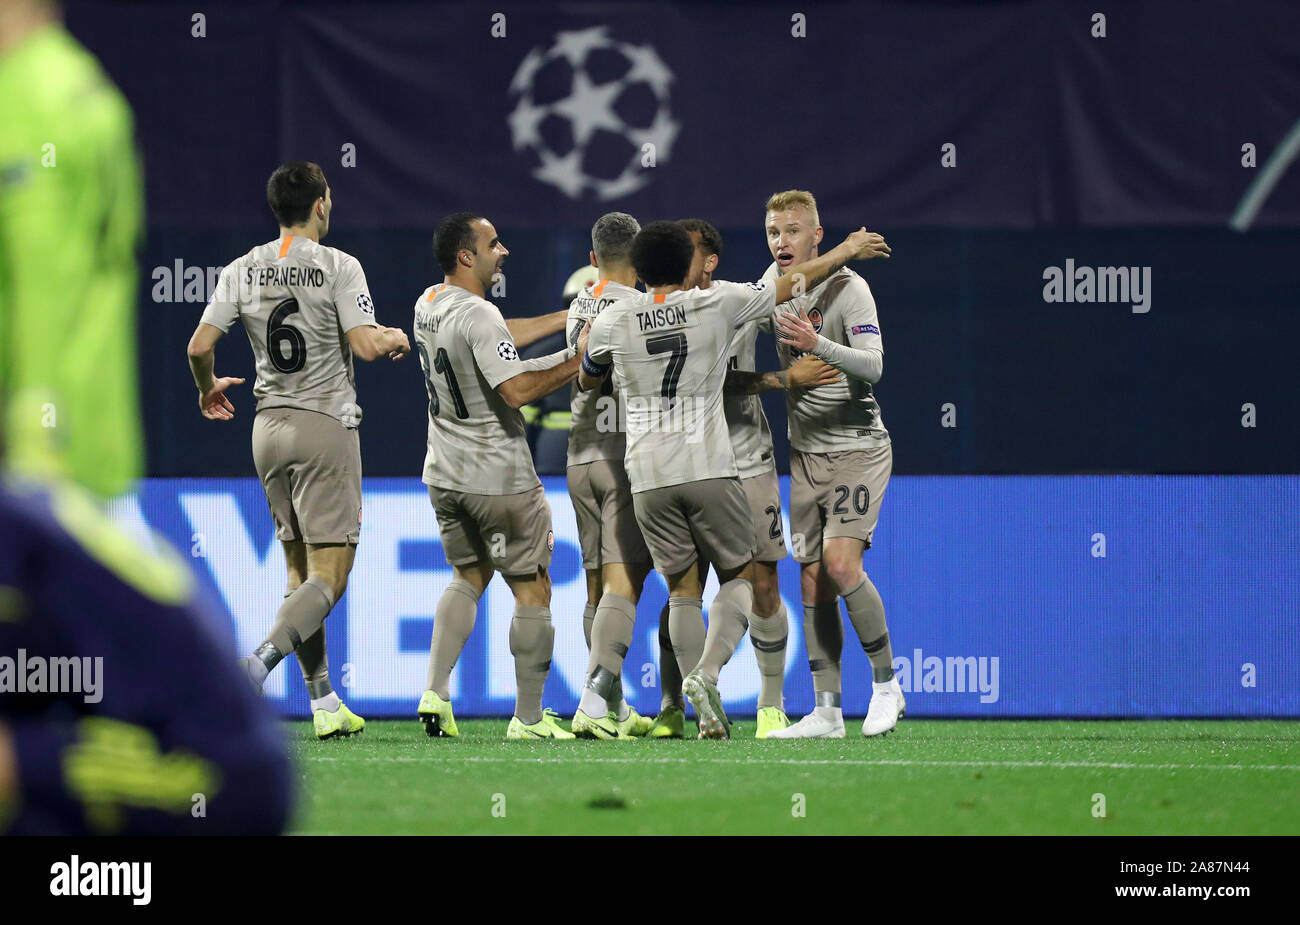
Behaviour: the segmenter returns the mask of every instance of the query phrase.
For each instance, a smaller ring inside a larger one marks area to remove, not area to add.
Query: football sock
[[[462,579],[456,578],[448,586],[439,599],[435,612],[435,620],[430,649],[430,658],[426,682],[426,690],[432,690],[445,701],[449,700],[449,680],[450,674],[475,624],[479,594],[472,585]]]
[[[525,606],[516,604],[509,632],[510,651],[514,657],[517,689],[515,716],[527,726],[541,721],[543,688],[550,668],[553,649],[554,634],[549,607]]]
[[[635,604],[623,596],[606,592],[601,598],[593,624],[586,682],[580,707],[588,716],[596,717],[605,715],[610,709],[619,709],[622,698],[620,677],[623,661],[632,637],[635,618]]]
[[[319,698],[313,698],[310,704],[310,708],[313,713],[318,710],[325,710],[332,713],[337,712],[342,703],[337,695],[333,691]]]
[[[840,662],[843,642],[843,627],[839,611],[838,599],[822,603],[804,602],[804,632],[809,658],[809,663],[819,704],[823,693],[834,694],[837,707],[841,686]]]
[[[621,673],[623,662],[632,639],[636,610],[635,603],[620,595],[607,592],[602,595],[592,630],[592,643],[588,667],[588,677],[600,666],[608,670],[615,682]],[[606,692],[607,696],[621,695],[621,684],[617,692],[612,684],[610,690]]]
[[[312,576],[286,597],[277,613],[275,621],[266,641],[272,644],[282,658],[319,630],[335,601],[328,582],[317,576]],[[267,664],[268,672],[275,664]]]
[[[250,680],[260,687],[264,682],[270,671],[284,657],[271,642],[264,642],[257,648],[249,659],[244,663]]]
[[[583,624],[584,638],[590,652],[592,643],[592,632],[594,620],[597,610],[597,605],[589,603],[584,607],[583,620]]]
[[[670,605],[666,601],[660,613],[658,635],[660,660],[661,710],[673,707],[683,708],[682,687],[683,679],[672,646],[670,630]]]
[[[783,708],[783,685],[785,669],[785,658],[788,635],[788,618],[784,600],[779,600],[777,612],[769,616],[761,616],[756,613],[752,614],[750,624],[750,635],[762,682],[757,704],[760,709],[767,707]]]
[[[617,718],[620,722],[624,721],[630,716],[631,710],[624,697],[622,685],[621,675],[615,678],[614,694],[606,700],[610,710],[614,712]]]
[[[752,584],[745,579],[735,578],[723,584],[712,602],[704,650],[699,665],[701,672],[710,683],[717,684],[719,674],[748,630],[753,601]]]
[[[702,600],[697,598],[670,597],[668,622],[673,654],[679,673],[674,691],[676,698],[681,699],[681,680],[697,666],[703,653],[705,644],[705,629],[702,610]]]
[[[893,677],[892,652],[886,622],[884,607],[877,589],[865,574],[861,583],[844,596],[848,614],[873,669],[873,681],[877,683],[889,681]]]
[[[309,696],[314,701],[327,696],[333,692],[329,677],[326,647],[326,629],[322,626],[318,631],[302,641],[295,653],[300,665]]]

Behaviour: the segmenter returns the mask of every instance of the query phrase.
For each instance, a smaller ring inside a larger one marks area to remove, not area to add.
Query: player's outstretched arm
[[[244,384],[245,379],[236,377],[224,377],[218,378],[214,376],[215,344],[224,333],[217,327],[201,322],[197,327],[187,347],[188,360],[199,394],[199,405],[202,416],[212,420],[231,420],[234,416],[234,406],[224,393],[232,385]]]
[[[512,407],[517,409],[531,403],[573,381],[579,371],[579,357],[573,356],[547,369],[526,371],[500,383],[497,387],[498,394]]]
[[[360,325],[347,331],[348,342],[355,357],[366,362],[371,362],[383,356],[387,356],[394,361],[400,359],[410,351],[409,341],[405,332],[399,328],[365,325]]]
[[[728,370],[724,385],[724,392],[736,394],[759,394],[767,391],[812,388],[836,382],[842,378],[841,372],[812,354],[798,358],[787,370],[758,372],[750,372],[738,370]]]
[[[864,227],[847,236],[843,242],[825,254],[795,266],[786,274],[777,278],[774,282],[776,287],[776,302],[780,304],[809,291],[852,260],[863,260],[881,257],[888,258],[891,252],[882,235],[869,232]]]
[[[516,348],[522,349],[547,336],[564,330],[567,318],[566,309],[530,318],[506,319],[506,324]]]

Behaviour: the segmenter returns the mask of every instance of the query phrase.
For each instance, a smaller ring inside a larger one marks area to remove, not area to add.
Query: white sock
[[[311,700],[310,704],[310,708],[313,713],[318,710],[324,710],[331,713],[337,712],[341,705],[341,702],[336,692],[331,691],[329,694],[321,698]]]
[[[893,682],[892,681],[880,682],[872,682],[873,694],[883,694],[892,693],[893,689]]]
[[[839,707],[834,707],[818,705],[814,710],[815,715],[823,718],[833,723],[842,722],[842,709]]]
[[[594,719],[604,717],[608,711],[605,699],[600,695],[585,687],[578,708],[588,717]]]

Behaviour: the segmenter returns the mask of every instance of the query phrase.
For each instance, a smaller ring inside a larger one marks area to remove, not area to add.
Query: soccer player
[[[717,569],[720,583],[698,665],[678,665],[685,677],[683,691],[696,710],[702,738],[727,738],[731,730],[716,687],[719,673],[747,629],[752,607],[754,530],[722,412],[722,393],[734,331],[750,319],[770,316],[778,303],[789,300],[797,283],[785,277],[756,284],[715,283],[708,291],[687,287],[694,249],[688,233],[674,222],[656,222],[643,228],[633,241],[631,262],[649,291],[622,299],[604,309],[593,323],[578,382],[584,391],[595,388],[613,367],[626,411],[627,447],[625,462],[633,490],[635,514],[656,566],[669,584],[671,632],[675,640],[702,633],[702,588],[697,561],[708,561]],[[800,268],[803,278],[819,280],[851,259],[887,252],[883,239],[862,229],[830,253]]]
[[[611,739],[647,734],[653,722],[629,707],[622,694],[621,666],[632,639],[636,609],[652,562],[634,514],[631,488],[624,463],[626,440],[614,376],[607,376],[599,388],[584,392],[574,386],[571,395],[572,420],[568,449],[567,481],[577,523],[589,598],[582,619],[590,655],[585,686],[570,728],[580,738]],[[569,342],[575,346],[586,325],[617,299],[641,295],[635,287],[638,276],[630,261],[631,245],[641,225],[628,213],[614,212],[601,216],[593,226],[591,260],[598,272],[598,280],[586,286],[570,305],[568,319]]]
[[[574,735],[561,727],[554,712],[542,708],[542,693],[551,662],[554,633],[551,621],[549,567],[553,546],[550,509],[531,459],[521,407],[571,382],[579,365],[572,346],[549,356],[521,362],[509,327],[485,294],[509,253],[489,220],[475,213],[458,212],[443,218],[434,235],[434,253],[445,276],[444,283],[427,288],[415,304],[415,338],[428,392],[428,447],[423,476],[439,525],[443,549],[455,576],[437,603],[426,687],[416,710],[429,736],[458,736],[448,691],[451,672],[473,628],[479,598],[496,571],[501,573],[517,600],[509,635],[516,672],[516,708],[507,730],[507,739],[573,739]],[[585,348],[585,330],[575,345]]]
[[[845,373],[847,381],[810,391],[786,392],[791,450],[791,521],[794,558],[800,562],[805,634],[816,695],[815,710],[790,727],[773,733],[770,738],[843,737],[840,664],[844,633],[838,600],[841,596],[873,671],[873,693],[861,731],[869,737],[890,732],[904,713],[905,702],[892,668],[892,650],[881,597],[863,569],[863,553],[870,543],[892,467],[892,446],[871,386],[882,376],[883,348],[875,302],[867,282],[847,267],[809,288],[793,302],[798,313],[777,313],[778,354],[784,366],[811,352]],[[797,273],[801,264],[816,257],[823,234],[814,197],[807,191],[791,190],[774,194],[766,204],[766,233],[774,263],[763,278],[784,278]]]
[[[811,355],[798,359],[787,371],[756,373],[756,343],[760,325],[770,330],[770,319],[754,319],[737,330],[733,338],[723,405],[741,483],[748,500],[757,542],[753,581],[754,609],[749,629],[762,680],[758,701],[756,738],[765,738],[770,731],[788,726],[782,695],[788,627],[786,609],[779,590],[776,565],[787,556],[781,514],[782,507],[770,429],[757,393],[774,389],[809,388],[839,380],[840,372]],[[661,674],[664,680],[663,706],[651,734],[657,737],[678,737],[684,721],[680,692],[681,677],[674,658],[666,605],[660,619]],[[709,222],[691,217],[678,223],[691,237],[694,249],[689,285],[710,289],[723,247],[721,233]]]
[[[245,379],[214,376],[215,344],[240,319],[255,353],[257,411],[251,436],[254,460],[285,555],[288,577],[287,590],[268,637],[243,663],[250,682],[259,690],[270,671],[291,652],[296,652],[308,688],[315,732],[322,739],[362,732],[365,723],[342,703],[330,684],[323,622],[345,589],[359,539],[362,498],[358,426],[363,413],[357,404],[352,356],[369,361],[385,356],[397,361],[411,349],[404,331],[377,325],[363,269],[354,257],[319,242],[328,233],[332,206],[331,190],[319,165],[293,161],[276,168],[267,184],[267,200],[280,228],[277,240],[256,246],[224,268],[188,347],[189,361],[198,390],[200,412],[210,420],[232,420],[235,409],[225,392]]]
[[[130,107],[95,59],[58,22],[58,4],[36,0],[13,0],[0,5],[0,251],[0,442],[6,446],[7,466],[29,477],[70,479],[107,498],[125,492],[142,472],[144,444],[138,399],[135,333],[138,245],[143,200]]]

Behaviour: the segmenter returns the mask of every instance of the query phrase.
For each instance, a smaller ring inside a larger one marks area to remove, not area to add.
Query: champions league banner
[[[449,210],[476,207],[505,228],[587,229],[596,215],[614,208],[653,218],[701,214],[720,228],[757,226],[767,194],[790,186],[816,190],[827,227],[1023,227],[1144,225],[1294,226],[1300,219],[1300,98],[1300,6],[1288,0],[1128,2],[1102,12],[1080,0],[940,4],[864,2],[814,5],[661,3],[458,4],[305,2],[208,4],[202,13],[167,3],[100,4],[68,2],[68,26],[91,45],[134,106],[146,162],[151,226],[227,228],[265,224],[264,183],[270,165],[290,157],[317,160],[330,179],[341,222],[349,228],[426,228]]]
[[[1201,477],[1121,476],[1018,477],[897,477],[891,480],[866,568],[885,601],[897,671],[911,717],[1300,717],[1300,525],[1300,477]],[[363,717],[412,717],[424,684],[435,603],[451,579],[425,487],[416,479],[367,479],[361,539],[348,590],[326,622],[331,677],[341,696]],[[115,521],[142,544],[168,544],[191,564],[212,607],[229,621],[235,647],[245,655],[264,639],[285,589],[284,561],[259,484],[252,479],[153,479],[111,506]],[[546,478],[556,540],[552,565],[555,647],[544,703],[567,717],[576,709],[588,659],[580,622],[586,595],[573,510],[562,478]],[[510,716],[516,683],[508,639],[514,599],[499,576],[481,598],[475,630],[451,677],[451,693],[458,716]],[[661,578],[650,576],[622,677],[627,699],[645,715],[658,712],[657,622],[667,592]],[[812,709],[813,696],[801,626],[798,565],[787,558],[778,572],[790,620],[785,689],[787,711],[794,717]],[[738,716],[753,715],[760,679],[748,637],[720,676],[726,709]],[[864,715],[870,696],[870,667],[846,618],[843,703],[847,717]],[[266,694],[285,716],[306,717],[308,702],[296,659],[289,659],[268,678]],[[788,540],[789,478],[781,478]],[[703,596],[707,606],[718,588],[713,576]]]

